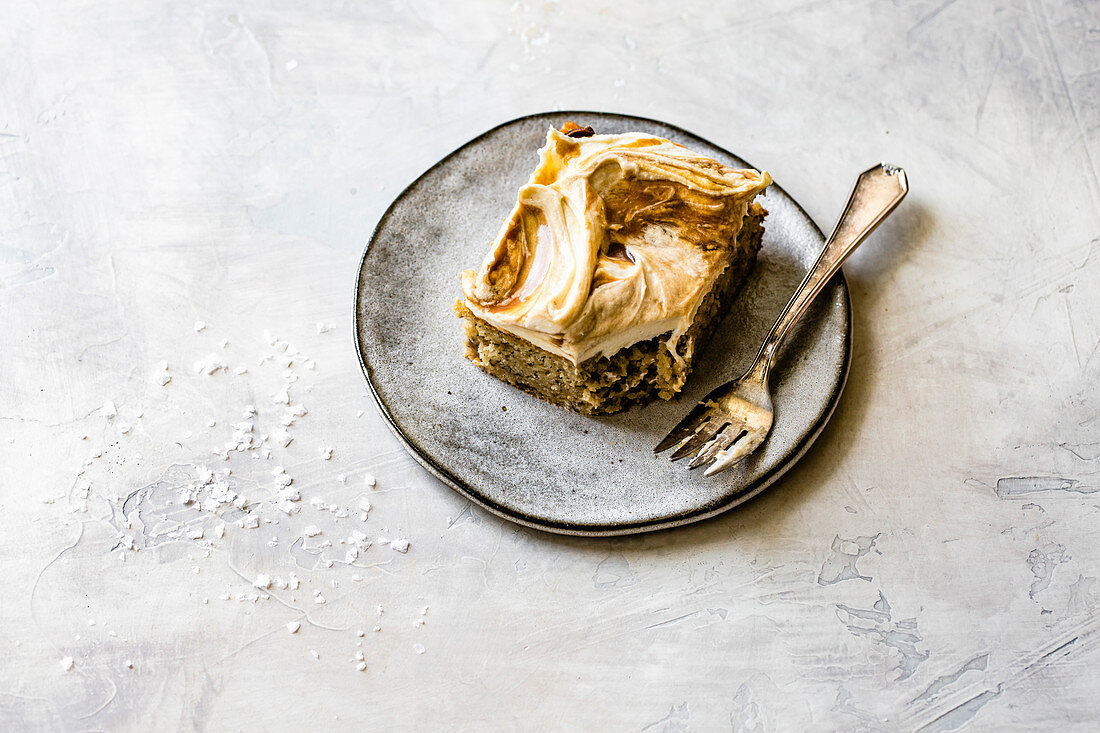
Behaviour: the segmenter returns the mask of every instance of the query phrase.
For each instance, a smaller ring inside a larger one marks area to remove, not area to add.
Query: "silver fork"
[[[882,162],[859,175],[842,215],[822,251],[765,339],[756,358],[744,375],[713,390],[654,448],[655,454],[679,446],[670,456],[673,461],[695,455],[688,467],[692,470],[714,460],[704,473],[708,476],[732,466],[759,447],[770,431],[773,421],[773,409],[768,380],[779,346],[794,324],[847,258],[904,198],[908,190],[907,177],[901,168]]]

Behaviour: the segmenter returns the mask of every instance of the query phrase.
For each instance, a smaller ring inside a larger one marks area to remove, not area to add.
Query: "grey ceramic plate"
[[[763,203],[769,212],[761,257],[722,327],[700,358],[681,398],[594,420],[545,403],[489,376],[464,359],[460,324],[450,309],[460,293],[458,272],[479,264],[535,163],[547,129],[570,119],[601,132],[642,131],[666,137],[735,167],[752,167],[742,159],[680,128],[644,118],[588,112],[534,114],[498,126],[451,153],[416,180],[394,201],[377,226],[361,262],[356,295],[357,347],[363,370],[383,415],[416,460],[442,481],[489,511],[521,524],[553,532],[578,535],[629,534],[676,526],[707,518],[742,503],[769,486],[803,454],[822,429],[839,399],[849,366],[851,318],[847,286],[839,274],[821,294],[785,348],[772,378],[776,425],[766,443],[741,465],[711,477],[653,455],[652,448],[698,399],[715,386],[740,374],[751,361],[760,342],[823,245],[823,235],[807,215],[777,184],[770,187]]]

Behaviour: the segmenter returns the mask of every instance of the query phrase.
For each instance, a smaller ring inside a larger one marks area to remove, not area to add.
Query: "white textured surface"
[[[1086,3],[724,3],[683,11],[671,3],[48,2],[7,4],[0,17],[0,488],[0,729],[315,729],[322,726],[657,730],[986,729],[1088,727],[1100,713],[1098,622],[1100,541],[1100,348],[1100,8]],[[715,521],[655,535],[597,542],[546,536],[505,524],[465,505],[406,458],[365,396],[349,329],[356,262],[373,223],[400,188],[447,151],[504,119],[560,106],[651,115],[688,128],[764,167],[827,228],[858,171],[881,158],[907,167],[911,197],[846,267],[857,321],[853,373],[838,413],[808,458],[762,498]],[[132,550],[117,547],[123,497],[164,478],[138,499],[170,498],[189,479],[175,465],[233,466],[232,483],[276,523],[249,530],[176,506],[185,528],[147,516]],[[214,456],[249,402],[258,407],[257,431],[277,435],[283,378],[265,329],[316,361],[296,364],[289,399],[308,408],[270,460]],[[291,545],[311,524],[335,544],[331,569]],[[249,602],[258,574],[285,579],[293,569],[303,586]],[[299,514],[276,510],[279,463],[302,495]],[[358,527],[376,542],[347,567],[343,539]],[[355,510],[344,520],[309,504],[314,497]],[[404,555],[377,542],[378,536],[411,541]],[[356,505],[363,494],[373,507],[365,524]]]

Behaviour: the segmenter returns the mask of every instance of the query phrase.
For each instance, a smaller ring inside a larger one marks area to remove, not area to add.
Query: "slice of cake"
[[[669,400],[682,389],[697,353],[728,309],[730,301],[754,261],[762,240],[765,210],[752,200],[772,182],[767,172],[734,169],[665,139],[639,133],[602,135],[568,122],[560,131],[550,130],[537,167],[479,269],[461,273],[463,296],[454,306],[465,327],[466,356],[488,373],[548,401],[588,415],[607,414],[660,397]]]

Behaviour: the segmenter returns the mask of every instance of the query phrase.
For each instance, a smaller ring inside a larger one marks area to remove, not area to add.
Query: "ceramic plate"
[[[478,266],[534,166],[547,129],[571,120],[603,132],[641,131],[665,137],[735,167],[754,167],[741,158],[678,127],[643,118],[591,112],[562,112],[526,116],[490,130],[444,158],[402,192],[381,219],[365,251],[358,276],[355,311],[358,352],[364,373],[384,417],[415,459],[439,479],[485,509],[520,524],[568,535],[611,535],[644,532],[698,521],[741,504],[770,485],[806,451],[833,411],[845,383],[850,357],[850,307],[846,283],[840,274],[824,290],[787,343],[772,377],[776,426],[763,446],[742,464],[711,477],[652,453],[653,447],[705,393],[746,369],[767,331],[823,245],[822,232],[776,182],[760,200],[769,211],[761,256],[718,333],[699,357],[682,397],[601,418],[587,418],[534,398],[486,374],[464,358],[460,324],[451,307],[460,292],[458,272]]]

